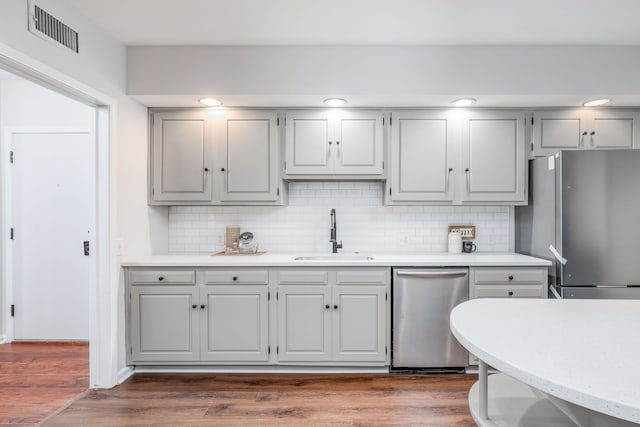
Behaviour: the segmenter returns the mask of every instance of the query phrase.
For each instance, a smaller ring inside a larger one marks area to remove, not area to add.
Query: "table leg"
[[[488,367],[486,363],[479,359],[478,383],[479,389],[479,418],[483,420],[488,420]]]

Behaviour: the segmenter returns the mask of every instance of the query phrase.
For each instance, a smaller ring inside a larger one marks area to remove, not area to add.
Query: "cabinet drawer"
[[[191,285],[195,284],[195,270],[131,270],[129,273],[130,284],[174,284],[172,285],[179,284]]]
[[[317,285],[328,285],[329,281],[329,271],[313,270],[292,270],[290,271],[279,271],[277,281],[279,285],[300,285],[304,284]]]
[[[376,269],[372,270],[352,270],[336,271],[336,285],[355,285],[359,284],[370,285],[386,285],[388,281],[388,269]]]
[[[203,281],[205,285],[212,284],[268,284],[269,280],[269,275],[267,270],[257,270],[217,269],[215,270],[207,270],[203,272]]]
[[[495,285],[491,285],[476,285],[472,287],[472,298],[545,298],[545,286],[542,284],[523,284],[515,286]]]
[[[528,269],[504,268],[502,269],[478,269],[474,270],[474,282],[479,284],[484,283],[515,283],[519,282],[538,283],[542,283],[546,282],[547,269]]]

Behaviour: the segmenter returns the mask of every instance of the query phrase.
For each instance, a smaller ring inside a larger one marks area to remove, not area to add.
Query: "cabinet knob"
[[[333,307],[336,311],[338,309],[338,305],[334,305]]]
[[[164,279],[164,277],[163,276],[159,276],[158,279],[159,281],[163,281]]]
[[[582,133],[582,136],[586,136],[588,133],[589,132],[585,131]]]
[[[592,136],[594,136],[596,134],[595,131],[593,131],[589,134]]]
[[[196,309],[197,307],[196,303],[195,305],[194,303],[192,306],[192,309]]]
[[[510,280],[513,280],[515,278],[513,277],[515,276],[512,275],[508,276],[509,281]]]
[[[448,172],[452,172],[453,170],[453,168],[448,168]]]
[[[508,294],[509,296],[513,296],[513,291],[509,291]]]
[[[222,173],[223,172],[225,171],[225,168],[222,168],[220,169]]]
[[[332,145],[332,141],[328,141],[328,144],[331,145]]]
[[[238,279],[238,277],[237,276],[233,276],[232,279],[233,281],[237,281]]]
[[[470,170],[469,168],[465,168],[465,172],[467,173],[471,171]]]
[[[205,309],[206,306],[203,304],[201,305],[200,306],[201,309]]]
[[[336,145],[339,145],[340,143],[340,141],[336,141]]]
[[[326,310],[330,309],[330,305],[326,304],[328,305],[325,305],[325,309],[328,309]]]

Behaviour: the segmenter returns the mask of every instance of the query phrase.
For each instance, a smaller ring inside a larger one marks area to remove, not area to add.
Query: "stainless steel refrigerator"
[[[516,207],[516,248],[518,252],[550,260],[553,264],[550,273],[549,282],[556,294],[564,298],[607,298],[640,299],[640,150],[586,150],[582,151],[565,151],[550,157],[540,158],[530,161],[529,176],[529,206]]]

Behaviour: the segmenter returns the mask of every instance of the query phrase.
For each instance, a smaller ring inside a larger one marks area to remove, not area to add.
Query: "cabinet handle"
[[[513,296],[513,291],[509,291],[508,294],[509,296]]]
[[[331,145],[332,145],[332,141],[328,141],[328,144]]]
[[[328,305],[325,305],[325,309],[328,309],[326,310],[330,309],[330,305],[326,304]]]
[[[515,278],[513,277],[515,276],[512,275],[508,276],[509,281],[510,280],[513,280]]]
[[[233,281],[237,281],[238,279],[238,277],[237,276],[233,276],[232,279]]]
[[[195,305],[194,303],[192,306],[192,309],[196,309],[197,307],[196,303]]]
[[[595,131],[593,131],[589,134],[592,136],[594,136],[596,134]]]
[[[450,177],[451,173],[453,170],[454,169],[450,167],[447,172],[445,188],[445,192],[446,194],[449,190]]]
[[[202,309],[205,309],[206,306],[203,304],[204,305],[200,305],[201,310]]]
[[[586,136],[588,133],[589,132],[585,131],[582,133],[582,136]]]
[[[164,277],[163,276],[159,276],[158,279],[159,281],[163,281],[164,279]]]
[[[338,309],[338,305],[334,305],[333,307],[336,311]]]
[[[209,172],[209,169],[208,168],[204,168],[204,172]]]
[[[336,141],[336,145],[339,145],[340,143],[340,141]]]
[[[225,168],[221,168],[220,170],[221,172],[225,172]]]

